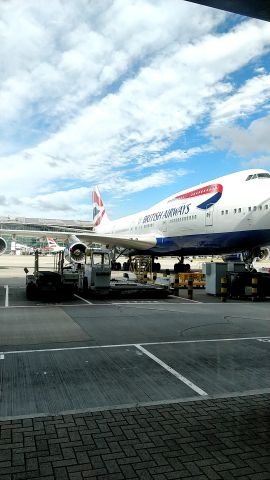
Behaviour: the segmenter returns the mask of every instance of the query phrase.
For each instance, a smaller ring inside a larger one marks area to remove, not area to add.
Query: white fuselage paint
[[[95,233],[118,235],[130,235],[134,238],[144,235],[151,235],[157,239],[157,246],[150,249],[151,253],[170,254],[176,253],[191,254],[218,253],[237,251],[270,244],[270,175],[266,170],[258,169],[251,169],[230,174],[179,192],[169,197],[145,211],[100,225],[95,229]],[[248,175],[268,174],[269,177],[257,177],[247,180]],[[198,207],[203,204],[207,204],[206,208]],[[213,197],[221,193],[219,199]]]

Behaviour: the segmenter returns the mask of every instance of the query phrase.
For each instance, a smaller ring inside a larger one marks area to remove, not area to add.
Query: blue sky
[[[0,157],[1,165],[0,188],[0,216],[14,216],[92,220],[91,190],[95,183],[99,185],[109,216],[113,219],[145,208],[180,190],[237,170],[256,167],[269,169],[270,161],[269,109],[270,103],[270,23],[233,14],[179,0],[94,0],[61,1],[12,0],[0,3],[0,36],[1,40],[0,63]]]

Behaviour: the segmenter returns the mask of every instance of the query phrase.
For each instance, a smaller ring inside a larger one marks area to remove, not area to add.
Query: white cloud
[[[269,155],[261,156],[254,158],[253,159],[243,163],[243,164],[245,167],[246,168],[269,168],[270,164],[270,152]]]
[[[164,0],[156,2],[141,0],[130,2],[123,0],[88,1],[84,0],[62,2],[57,0],[48,4],[47,0],[27,0],[23,2],[19,0],[12,0],[0,5],[0,34],[1,42],[0,61],[1,65],[0,82],[0,108],[2,113],[0,122],[17,121],[39,114],[53,118],[60,115],[66,119],[74,115],[87,100],[104,94],[104,90],[122,75],[126,75],[129,67],[134,68],[136,63],[160,50],[169,47],[174,40],[177,44],[184,38],[191,37],[191,29],[195,24],[199,11],[197,6],[188,6],[176,0],[170,0],[170,9]],[[207,14],[203,20],[194,29],[194,38],[208,31],[225,16],[214,11]],[[192,21],[189,17],[192,11],[196,12]],[[132,69],[128,75],[133,75]]]
[[[251,78],[233,95],[216,105],[212,115],[212,124],[210,128],[210,131],[214,132],[216,128],[227,123],[231,123],[240,117],[246,116],[256,110],[261,104],[266,104],[270,97],[270,75],[262,75],[260,76]]]
[[[259,119],[255,120],[246,128],[235,125],[227,125],[220,127],[220,130],[216,128],[216,133],[215,144],[220,148],[226,148],[238,154],[243,157],[258,154],[270,154],[270,141],[269,130],[270,114]]]
[[[270,49],[270,24],[253,20],[243,22],[227,33],[215,33],[216,27],[227,17],[226,13],[177,0],[117,0],[64,2],[56,0],[48,7],[48,1],[12,0],[0,5],[0,62],[3,67],[0,73],[1,144],[5,149],[9,138],[18,138],[17,153],[0,157],[1,165],[0,192],[7,198],[16,197],[21,201],[16,210],[28,216],[30,211],[45,216],[55,201],[55,211],[67,208],[65,215],[70,218],[79,207],[77,218],[87,213],[88,205],[84,192],[80,203],[66,202],[67,193],[61,190],[64,184],[72,197],[73,190],[71,185],[76,183],[91,186],[96,183],[107,186],[118,184],[120,195],[162,185],[173,180],[173,172],[158,171],[148,172],[144,179],[131,176],[148,168],[156,168],[170,161],[181,162],[209,148],[205,146],[177,149],[172,146],[185,130],[213,111],[218,116],[218,101],[229,114],[235,114],[237,97],[230,104],[228,96],[233,88],[227,77]],[[248,92],[242,92],[240,111],[250,111],[254,94]],[[263,86],[261,81],[261,97],[268,92],[268,86]],[[3,207],[0,212],[8,212],[8,207]],[[266,73],[259,78],[267,77]]]
[[[126,195],[131,193],[140,192],[147,189],[160,186],[169,184],[173,182],[175,178],[180,177],[186,174],[186,169],[178,169],[177,171],[173,170],[171,171],[161,170],[138,179],[130,180],[126,178],[115,178],[104,183],[103,182],[102,189],[104,191],[113,189],[117,188],[117,194],[114,196],[120,196]]]

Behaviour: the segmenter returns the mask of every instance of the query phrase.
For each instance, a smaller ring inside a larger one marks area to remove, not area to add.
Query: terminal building
[[[0,228],[10,230],[33,230],[44,231],[44,238],[39,239],[34,237],[30,237],[21,235],[16,237],[16,243],[24,244],[35,249],[47,245],[46,237],[46,231],[68,231],[72,232],[89,231],[93,230],[93,221],[53,219],[20,217],[14,217],[8,216],[6,217],[0,216]],[[11,246],[14,241],[11,235],[7,235],[1,234],[0,236],[7,242],[7,248],[6,252],[7,254],[11,252]],[[58,245],[63,245],[63,243],[57,240]]]

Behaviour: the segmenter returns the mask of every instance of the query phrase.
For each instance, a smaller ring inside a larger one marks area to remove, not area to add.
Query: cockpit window
[[[261,178],[270,178],[270,174],[268,173],[258,173],[256,174],[248,175],[248,178],[247,176],[246,181],[248,181],[252,179]]]
[[[268,173],[261,173],[257,174],[258,178],[270,178],[270,174]]]

